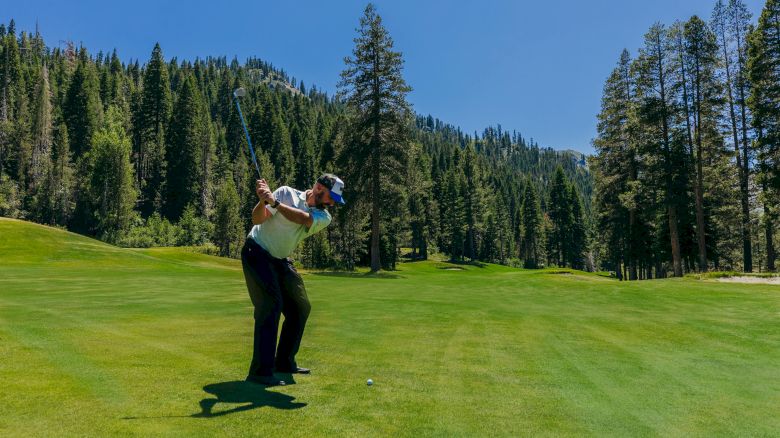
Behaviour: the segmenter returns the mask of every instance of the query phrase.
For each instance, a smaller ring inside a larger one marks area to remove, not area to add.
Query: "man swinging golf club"
[[[272,372],[308,374],[310,370],[298,366],[295,360],[310,310],[310,305],[302,279],[293,266],[290,256],[300,241],[324,229],[331,221],[331,216],[325,208],[336,203],[345,204],[342,197],[344,182],[334,175],[327,173],[318,178],[311,190],[301,191],[283,185],[272,193],[264,179],[257,180],[256,191],[259,201],[252,211],[252,227],[242,250],[242,266],[249,294],[254,307],[254,332],[253,355],[247,381],[269,386],[284,385],[284,381],[276,378]],[[285,317],[277,350],[277,335],[280,313]]]

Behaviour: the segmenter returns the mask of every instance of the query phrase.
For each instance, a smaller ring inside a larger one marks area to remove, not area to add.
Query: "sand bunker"
[[[733,277],[718,278],[717,281],[726,282],[748,283],[771,284],[775,284],[780,285],[780,277],[767,277],[745,276],[735,276]]]

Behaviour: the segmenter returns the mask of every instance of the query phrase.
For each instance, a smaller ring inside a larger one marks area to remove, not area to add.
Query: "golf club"
[[[254,150],[243,116],[239,102],[239,98],[246,95],[246,90],[242,87],[235,89],[233,95],[238,111],[242,125],[243,129],[245,133],[251,155],[259,178],[261,178],[260,170],[257,162],[256,157]]]

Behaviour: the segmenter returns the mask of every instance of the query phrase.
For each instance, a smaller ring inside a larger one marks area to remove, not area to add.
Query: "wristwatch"
[[[273,205],[270,206],[273,208],[277,208],[279,206],[280,202],[278,199],[275,199],[275,201]]]

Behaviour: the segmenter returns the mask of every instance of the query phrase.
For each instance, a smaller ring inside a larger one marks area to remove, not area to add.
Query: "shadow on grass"
[[[231,381],[211,384],[203,387],[204,391],[215,396],[202,399],[199,403],[202,412],[190,416],[194,418],[209,418],[223,416],[233,413],[251,410],[267,406],[279,409],[298,409],[306,406],[306,403],[294,402],[295,397],[281,393],[268,391],[263,386],[244,381]],[[231,409],[216,412],[212,409],[219,403],[244,404]]]
[[[297,409],[305,407],[307,403],[294,402],[295,397],[277,392],[268,391],[264,386],[244,381],[229,381],[205,385],[202,390],[214,396],[203,398],[199,403],[201,411],[190,415],[178,415],[147,417],[126,417],[122,419],[131,420],[158,418],[211,418],[224,416],[229,414],[252,410],[268,406],[278,409]],[[225,410],[213,411],[219,403],[228,404],[240,404],[240,406]],[[286,381],[294,382],[289,377]]]
[[[370,279],[374,278],[381,279],[399,279],[404,277],[400,275],[386,272],[381,272],[375,273],[367,272],[363,273],[359,272],[337,271],[322,271],[320,272],[311,272],[312,275],[334,277],[348,278],[365,279]]]

